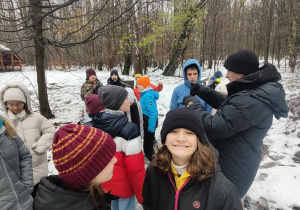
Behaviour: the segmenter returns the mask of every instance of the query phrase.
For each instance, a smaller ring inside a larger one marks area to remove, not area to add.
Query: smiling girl
[[[8,117],[11,122],[15,127],[18,135],[23,141],[30,151],[32,158],[33,171],[34,181],[34,190],[31,196],[35,197],[37,186],[41,178],[48,175],[48,168],[47,151],[51,146],[53,138],[55,132],[55,128],[52,123],[43,116],[37,113],[33,113],[31,110],[31,102],[29,90],[26,87],[26,86],[19,82],[12,82],[3,86],[0,92],[0,99],[1,105],[5,111]]]
[[[161,130],[161,141],[163,145],[158,151],[154,159],[148,167],[147,170],[143,188],[143,204],[144,210],[176,210],[191,209],[214,210],[243,210],[237,189],[221,172],[215,154],[214,149],[206,139],[204,129],[201,120],[196,111],[186,108],[180,108],[169,111],[167,114]]]

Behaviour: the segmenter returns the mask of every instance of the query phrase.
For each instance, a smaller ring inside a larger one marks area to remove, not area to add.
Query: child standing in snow
[[[150,81],[149,77],[142,77],[137,81],[138,85],[137,86],[139,91],[141,95],[141,97],[140,101],[142,109],[144,125],[144,152],[149,161],[152,161],[152,157],[154,153],[153,144],[155,140],[155,130],[157,126],[158,122],[158,112],[157,108],[156,101],[159,97],[159,95],[157,91],[153,91],[152,87],[150,85]]]
[[[139,101],[141,96],[139,91],[138,90],[137,85],[138,85],[137,81],[144,76],[140,74],[135,74],[134,79],[135,77],[136,85],[134,89],[134,93],[136,97],[138,100]],[[160,81],[156,87],[154,84],[150,83],[150,87],[151,86],[153,90],[158,92],[162,91],[163,87],[163,83],[161,82]]]
[[[143,188],[143,206],[144,210],[161,210],[194,209],[217,210],[242,210],[239,194],[235,186],[221,173],[220,168],[216,163],[216,159],[214,151],[212,147],[206,140],[205,133],[203,126],[197,112],[188,108],[178,108],[168,112],[164,121],[161,132],[161,139],[163,146],[158,151],[154,159],[148,167]]]
[[[32,210],[32,198],[31,193],[33,189],[33,181],[32,162],[30,153],[28,149],[25,145],[23,141],[17,135],[14,129],[7,119],[1,116],[0,117],[0,178],[1,182],[0,189],[0,209],[13,209]]]
[[[47,151],[51,146],[53,138],[55,132],[55,128],[52,123],[43,116],[37,113],[33,113],[31,109],[31,102],[29,90],[26,87],[26,86],[19,82],[11,82],[3,87],[0,92],[0,98],[1,104],[5,111],[9,119],[16,128],[17,133],[21,138],[30,151],[32,158],[33,169],[34,183],[34,190],[32,194],[34,198],[36,192],[38,183],[39,183],[41,178],[48,175],[48,168]]]
[[[122,82],[124,81],[120,78],[117,70],[112,70],[110,74],[110,76],[107,81],[107,84],[111,85],[115,85],[123,87],[130,87],[130,85],[126,84],[128,83]]]
[[[53,141],[52,151],[54,164],[60,175],[53,175],[42,178],[38,190],[37,195],[34,201],[33,210],[72,210],[76,209],[93,210],[110,210],[110,203],[105,199],[109,194],[105,193],[100,186],[101,183],[107,181],[112,177],[113,169],[116,160],[114,157],[116,150],[116,144],[110,135],[98,129],[87,126],[73,124],[69,124],[62,127],[56,132]]]
[[[81,89],[81,93],[80,95],[82,100],[84,101],[86,96],[90,95],[91,94],[97,94],[97,91],[99,87],[103,86],[103,85],[97,78],[95,70],[91,68],[90,68],[86,70],[86,81],[82,84]]]
[[[112,201],[112,210],[135,210],[135,196],[140,204],[142,201],[142,189],[145,175],[144,160],[141,143],[140,132],[137,125],[129,121],[124,112],[130,112],[130,101],[128,97],[128,92],[123,87],[112,85],[106,85],[98,89],[98,95],[105,108],[104,111],[97,114],[92,118],[92,126],[100,129],[110,134],[115,140],[117,147],[117,151],[115,155],[117,162],[114,167],[114,174],[111,180],[100,185],[107,191],[111,191],[112,194],[121,198]]]

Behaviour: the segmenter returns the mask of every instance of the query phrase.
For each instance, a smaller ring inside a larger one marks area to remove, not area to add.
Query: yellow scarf
[[[186,181],[190,176],[190,174],[186,171],[179,177],[177,176],[177,172],[173,165],[171,164],[172,171],[175,177],[175,181],[177,190],[179,190],[181,187]]]

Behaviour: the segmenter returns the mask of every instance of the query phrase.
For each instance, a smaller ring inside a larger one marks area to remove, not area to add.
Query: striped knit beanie
[[[99,129],[92,127],[74,124],[70,124],[62,127],[56,132],[53,141],[52,149],[53,159],[56,168],[59,172],[59,178],[66,184],[69,189],[79,189],[87,185],[106,167],[113,157],[116,151],[116,145],[113,139],[110,135]]]

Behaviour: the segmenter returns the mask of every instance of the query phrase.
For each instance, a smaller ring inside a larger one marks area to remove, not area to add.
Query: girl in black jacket
[[[155,158],[148,167],[147,170],[143,188],[143,204],[144,210],[187,210],[191,209],[214,210],[243,210],[238,192],[236,188],[220,171],[213,148],[206,139],[204,129],[199,116],[196,111],[185,107],[185,108],[174,109],[167,113],[161,132],[161,140],[163,145],[156,154]]]

